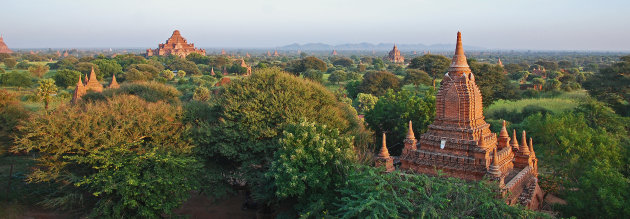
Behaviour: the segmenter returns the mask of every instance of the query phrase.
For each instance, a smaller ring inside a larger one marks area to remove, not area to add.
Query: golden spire
[[[410,120],[408,124],[408,132],[406,138],[409,139],[414,139],[415,137],[412,127],[412,121]]]
[[[115,74],[116,73],[112,74],[112,80],[109,86],[109,88],[118,88],[120,87],[118,83],[117,82],[115,75]]]
[[[383,133],[382,142],[382,146],[378,155],[379,158],[388,158],[390,155],[387,148],[386,143],[386,135],[387,134]]]

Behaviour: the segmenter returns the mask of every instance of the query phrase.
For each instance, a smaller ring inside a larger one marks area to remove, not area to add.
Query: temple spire
[[[506,127],[506,122],[504,119],[502,123],[502,128],[500,132],[499,137],[508,137],[509,139],[509,135]]]
[[[115,75],[115,74],[116,73],[112,74],[112,79],[110,84],[108,88],[118,88],[120,87],[118,83],[117,82]]]
[[[382,142],[382,146],[378,155],[379,158],[388,158],[390,155],[387,148],[386,143],[386,135],[387,134],[383,133]]]
[[[513,133],[511,143],[512,148],[516,150],[520,149],[519,148],[518,141],[516,136],[516,132],[514,128]]]
[[[465,55],[464,50],[462,45],[461,32],[457,32],[457,39],[455,53],[452,59],[452,61],[448,71],[451,73],[459,74],[466,73],[470,73],[471,71],[468,64],[467,65],[467,60]]]
[[[412,127],[412,121],[410,120],[408,124],[408,132],[406,138],[409,139],[415,139],[415,137]]]
[[[529,148],[527,143],[526,132],[527,131],[523,130],[522,135],[521,144],[519,150],[519,152],[525,155],[529,155],[530,153]]]
[[[532,139],[530,136],[529,141],[529,149],[531,157],[535,157],[535,153],[533,147]]]

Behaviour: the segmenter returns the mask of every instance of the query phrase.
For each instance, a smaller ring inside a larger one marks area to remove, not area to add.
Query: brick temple
[[[482,109],[482,96],[476,84],[474,75],[469,67],[462,46],[461,35],[458,31],[456,49],[450,66],[442,81],[436,97],[436,116],[433,124],[428,126],[428,131],[421,135],[416,141],[410,122],[402,153],[400,157],[401,169],[423,174],[436,175],[438,170],[448,176],[474,181],[486,178],[498,181],[503,195],[507,200],[508,204],[521,204],[530,209],[539,209],[542,203],[543,193],[538,184],[537,159],[534,152],[531,138],[527,141],[526,132],[522,131],[521,142],[518,142],[515,129],[510,138],[504,121],[502,129],[498,136],[490,131],[490,125],[485,122]]]
[[[159,55],[160,56],[171,55],[175,55],[183,58],[192,53],[197,53],[203,55],[207,52],[203,49],[199,49],[194,47],[194,43],[188,44],[186,39],[182,37],[179,31],[175,30],[170,38],[163,44],[159,44],[157,49],[146,49],[146,55],[149,56]]]
[[[84,82],[82,81],[80,76],[75,88],[72,99],[71,98],[71,103],[77,103],[88,91],[97,92],[102,92],[104,88],[102,84],[98,80],[95,72],[93,67],[88,77],[86,74]],[[109,88],[115,89],[120,87],[116,79],[115,74],[113,74],[112,79],[108,87]]]
[[[392,62],[395,63],[404,63],[404,58],[401,54],[401,53],[398,49],[396,45],[395,44],[393,48],[389,53],[387,59]]]
[[[4,36],[0,35],[0,53],[12,53],[14,52],[10,49],[8,47],[5,43],[3,39],[3,37]]]

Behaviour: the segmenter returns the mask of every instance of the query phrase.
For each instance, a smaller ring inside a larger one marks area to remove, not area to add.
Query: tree
[[[29,110],[27,110],[23,107],[18,98],[18,95],[5,89],[0,89],[0,155],[5,156],[9,147],[13,144],[15,133],[15,129],[19,123],[29,117]]]
[[[76,64],[74,68],[74,70],[81,72],[84,75],[89,75],[94,70],[98,80],[102,80],[104,75],[101,73],[99,68],[96,64],[88,62],[81,62],[77,64]]]
[[[102,218],[155,218],[170,214],[172,209],[177,208],[197,186],[197,172],[201,167],[195,156],[191,156],[192,145],[184,136],[186,127],[181,121],[182,111],[180,107],[162,103],[150,103],[133,96],[119,95],[105,101],[91,102],[83,102],[86,104],[63,105],[47,114],[40,114],[29,120],[19,127],[19,134],[12,152],[37,152],[37,168],[28,174],[27,181],[31,183],[49,183],[58,186],[58,190],[42,196],[49,207],[58,208],[80,201],[87,206],[93,206],[91,217]]]
[[[173,80],[173,79],[175,75],[171,70],[163,70],[162,72],[161,70],[160,76],[161,76],[167,79],[168,80]]]
[[[187,74],[187,72],[183,70],[179,70],[178,72],[177,70],[177,76],[180,78],[184,78]]]
[[[344,185],[346,176],[350,170],[351,166],[357,161],[351,137],[343,136],[339,130],[303,120],[297,124],[289,124],[285,129],[279,141],[279,148],[275,153],[269,171],[266,175],[272,179],[275,186],[275,194],[279,200],[293,198],[298,200],[298,205],[304,205],[319,200],[323,197],[334,196],[334,190]]]
[[[433,122],[435,115],[435,97],[432,92],[427,92],[421,95],[416,93],[415,94],[408,91],[402,91],[398,92],[388,91],[385,95],[380,98],[372,110],[367,111],[365,115],[365,120],[369,128],[377,133],[377,142],[381,142],[381,133],[388,133],[387,144],[390,148],[390,153],[395,154],[399,154],[402,149],[402,139],[404,139],[408,131],[408,122],[412,120],[414,133],[418,136],[426,131],[429,124]]]
[[[15,66],[18,70],[19,69],[25,70],[28,69],[31,65],[28,60],[24,60],[20,62]]]
[[[17,62],[15,58],[5,58],[4,61],[5,66],[10,69],[14,68],[16,66]]]
[[[367,93],[372,94],[376,96],[380,96],[386,93],[387,90],[390,89],[396,91],[400,90],[400,82],[398,78],[390,72],[384,71],[379,71],[377,72],[369,72],[364,75],[364,78],[357,90],[360,93]]]
[[[299,61],[299,62],[295,68],[296,73],[297,72],[304,72],[310,69],[318,70],[324,72],[328,69],[325,62],[320,59],[317,58],[312,56],[309,56]]]
[[[504,65],[504,69],[509,73],[516,73],[522,71],[527,70],[527,68],[522,68],[524,67],[518,64],[513,63],[509,63]]]
[[[355,102],[357,103],[357,109],[360,114],[364,114],[369,111],[373,109],[377,102],[379,98],[373,95],[369,94],[359,93],[357,97]]]
[[[517,88],[511,84],[503,72],[503,68],[497,65],[493,65],[485,63],[482,64],[478,63],[472,59],[469,59],[469,65],[475,77],[476,83],[482,93],[484,105],[490,105],[495,101],[499,99],[516,99],[518,96],[516,92]]]
[[[32,82],[31,77],[28,73],[24,72],[19,72],[14,70],[14,71],[0,75],[1,76],[2,76],[1,80],[3,85],[6,86],[14,86],[18,88],[19,91],[22,87],[29,87],[33,85],[33,80]]]
[[[28,70],[33,76],[41,78],[46,73],[49,71],[49,66],[45,65],[33,65],[29,67],[28,66]]]
[[[192,75],[199,75],[202,73],[201,72],[195,63],[191,61],[187,61],[186,59],[178,58],[180,57],[176,57],[169,61],[168,61],[166,65],[169,70],[178,71],[182,70]]]
[[[55,85],[55,81],[52,79],[44,79],[39,81],[39,86],[37,90],[36,94],[45,105],[45,110],[49,110],[49,103],[51,102],[52,96],[53,95],[57,93],[57,88]]]
[[[193,100],[200,101],[208,101],[210,98],[211,93],[210,92],[208,88],[204,87],[198,87],[194,90],[193,99]]]
[[[271,181],[263,176],[268,171],[275,152],[280,148],[278,140],[289,124],[297,124],[304,120],[339,130],[341,134],[356,136],[354,144],[361,149],[369,140],[357,115],[352,113],[352,107],[338,102],[334,95],[319,83],[299,78],[282,71],[278,68],[261,69],[255,74],[239,80],[235,80],[224,86],[219,95],[210,102],[190,108],[188,118],[193,124],[192,136],[196,143],[199,155],[205,158],[209,165],[220,169],[211,171],[219,171],[217,182],[224,182],[228,179],[241,179],[247,182],[259,201],[266,203],[273,199],[274,191],[269,190]]]
[[[584,88],[588,90],[589,94],[601,100],[609,105],[618,113],[625,116],[630,116],[630,89],[627,84],[630,84],[630,61],[624,61],[622,62],[616,63],[612,66],[601,69],[599,73],[595,75],[583,83]]]
[[[446,73],[450,64],[451,60],[447,57],[440,55],[436,55],[429,54],[418,57],[411,60],[410,64],[407,68],[413,68],[425,71],[434,79],[442,77],[442,75]]]
[[[355,64],[354,63],[351,59],[344,57],[340,57],[342,58],[338,58],[332,62],[333,65],[338,66],[349,67]]]
[[[92,61],[90,61],[98,67],[99,71],[97,75],[97,78],[111,77],[113,75],[122,73],[122,66],[115,61],[116,60],[101,59],[97,59]]]
[[[311,69],[310,69],[302,73],[303,77],[307,79],[308,79],[321,83],[323,83],[323,73],[317,70]]]
[[[81,75],[81,73],[77,71],[73,70],[63,69],[65,70],[58,70],[54,76],[53,77],[54,81],[57,86],[65,89],[66,88],[70,86],[73,86],[77,84]]]
[[[330,83],[335,83],[339,84],[339,82],[343,82],[343,81],[347,80],[347,74],[345,71],[341,70],[337,70],[333,72],[332,72],[328,79]]]
[[[406,74],[403,80],[403,84],[412,84],[416,86],[417,87],[421,84],[427,85],[431,85],[432,81],[431,77],[425,72],[421,70],[413,69],[406,69]]]

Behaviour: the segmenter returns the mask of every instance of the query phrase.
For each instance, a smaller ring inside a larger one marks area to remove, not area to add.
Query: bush
[[[23,123],[19,128],[19,133],[12,151],[37,152],[38,167],[28,175],[28,182],[33,183],[52,182],[59,186],[58,192],[44,197],[43,205],[54,208],[68,207],[74,203],[94,204],[92,211],[93,217],[110,217],[114,218],[133,217],[159,217],[163,214],[168,214],[182,202],[196,185],[194,171],[200,168],[199,164],[190,154],[192,146],[183,136],[186,128],[180,121],[182,108],[161,103],[149,103],[135,96],[120,95],[106,101],[72,105],[64,105],[48,113],[35,116]]]
[[[17,98],[17,95],[4,89],[0,89],[0,155],[6,154],[8,148],[13,142],[13,136],[14,130],[20,121],[26,119],[29,115],[28,111],[24,109]]]
[[[56,85],[63,88],[67,88],[67,87],[76,85],[78,83],[80,76],[81,78],[81,73],[77,71],[65,69],[61,70],[58,70],[54,76],[53,77],[54,80]]]
[[[150,102],[154,102],[163,101],[172,104],[179,104],[180,102],[179,98],[181,94],[175,87],[168,85],[156,82],[138,82],[136,83],[125,83],[121,84],[120,88],[116,89],[108,89],[103,92],[101,96],[107,97],[111,97],[119,95],[134,95],[139,97],[146,101]],[[101,99],[97,93],[92,96],[83,97],[84,100],[93,101]]]
[[[337,129],[334,129],[304,121],[294,125],[288,125],[279,141],[279,149],[274,154],[274,158],[267,176],[272,178],[276,189],[275,194],[279,199],[294,198],[299,200],[300,204],[305,204],[319,199],[323,196],[334,196],[333,190],[343,185],[347,174],[356,159],[351,137],[342,136]]]

